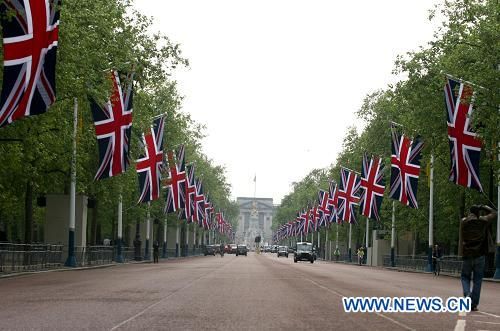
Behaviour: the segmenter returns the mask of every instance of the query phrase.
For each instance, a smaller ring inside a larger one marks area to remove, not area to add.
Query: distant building
[[[261,237],[261,244],[266,243],[270,243],[272,239],[272,232],[271,227],[275,209],[272,198],[260,198],[238,197],[237,200],[240,210],[238,226],[236,233],[236,243],[244,243],[253,246],[256,238],[259,234]]]

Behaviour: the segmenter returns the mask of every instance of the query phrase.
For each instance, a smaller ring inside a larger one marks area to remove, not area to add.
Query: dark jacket
[[[463,257],[477,257],[485,255],[494,247],[494,243],[492,243],[492,237],[489,230],[490,224],[493,218],[490,215],[477,217],[475,214],[470,214],[461,220],[460,228],[462,241],[462,253]]]

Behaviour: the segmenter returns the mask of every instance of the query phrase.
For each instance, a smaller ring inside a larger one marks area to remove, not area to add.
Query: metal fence
[[[422,272],[426,270],[428,263],[428,257],[424,255],[413,256],[409,255],[407,256],[399,255],[395,257],[395,267],[399,269],[406,270],[420,271]],[[439,260],[440,270],[442,272],[457,275],[461,273],[462,263],[462,259],[458,256],[444,256]],[[391,259],[390,255],[384,255],[383,260],[383,265],[390,267],[391,265]]]
[[[33,244],[22,244],[0,243],[0,272],[5,273],[12,272],[33,271],[60,267],[62,265],[63,251],[63,245]]]

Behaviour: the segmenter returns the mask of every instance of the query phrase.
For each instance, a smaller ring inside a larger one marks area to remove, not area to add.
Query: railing
[[[33,271],[60,267],[63,262],[63,245],[31,244],[22,244],[0,243],[0,272],[5,273],[10,272]]]
[[[408,270],[421,271],[421,272],[425,271],[428,264],[428,257],[424,255],[412,256],[400,256],[395,256],[395,267],[399,269]],[[457,256],[444,256],[439,260],[440,267],[440,271],[445,273],[456,274],[460,274],[462,266],[462,260]],[[390,255],[384,255],[383,260],[383,266],[391,266],[391,259]]]

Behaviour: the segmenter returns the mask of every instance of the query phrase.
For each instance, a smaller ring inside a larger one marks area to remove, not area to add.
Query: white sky
[[[144,14],[155,17],[154,29],[167,35],[173,42],[181,44],[182,54],[190,60],[190,70],[178,70],[174,77],[178,81],[180,93],[185,96],[182,110],[190,114],[194,120],[205,125],[207,137],[203,142],[205,153],[217,163],[225,166],[227,179],[232,186],[232,196],[253,196],[254,189],[253,177],[257,174],[257,197],[273,197],[275,205],[291,190],[291,182],[299,181],[313,169],[325,167],[334,162],[340,150],[347,127],[356,123],[355,112],[359,109],[366,94],[397,80],[390,74],[397,55],[413,50],[431,40],[434,28],[427,19],[429,11],[438,0],[355,0],[348,1],[306,0],[135,0],[137,9]]]

